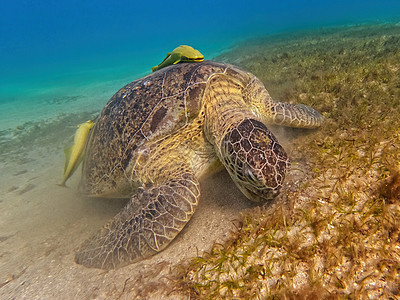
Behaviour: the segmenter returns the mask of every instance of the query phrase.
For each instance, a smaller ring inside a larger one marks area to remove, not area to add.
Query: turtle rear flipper
[[[146,189],[140,189],[131,199],[124,209],[92,237],[85,241],[75,256],[75,261],[87,267],[110,269],[118,268],[151,256],[164,249],[184,227],[192,216],[197,205],[200,194],[199,183],[193,173],[184,172],[162,184]]]

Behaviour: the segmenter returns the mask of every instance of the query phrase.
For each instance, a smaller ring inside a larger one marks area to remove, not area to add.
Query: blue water
[[[317,1],[313,0],[301,1],[217,1],[213,0],[201,1],[192,1],[188,4],[184,1],[109,1],[99,0],[95,1],[75,0],[65,1],[43,0],[0,0],[2,15],[0,22],[0,103],[23,101],[49,90],[71,90],[84,86],[115,80],[134,79],[150,71],[152,66],[158,64],[170,50],[181,44],[188,44],[200,50],[207,58],[211,58],[241,40],[284,31],[293,31],[335,25],[354,24],[368,22],[398,22],[400,18],[400,1],[396,0]]]

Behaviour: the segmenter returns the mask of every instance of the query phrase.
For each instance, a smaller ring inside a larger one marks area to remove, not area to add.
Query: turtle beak
[[[246,197],[253,202],[260,203],[266,202],[266,201],[274,199],[279,193],[279,190],[270,189],[266,189],[261,191],[257,191],[257,193],[256,193],[249,189],[245,189],[245,188],[241,190]]]
[[[263,203],[269,200],[271,200],[275,198],[279,193],[279,189],[274,189],[265,187],[264,189],[256,188],[255,188],[251,185],[247,184],[243,182],[241,185],[238,181],[234,181],[236,185],[244,195],[251,201],[257,203]]]

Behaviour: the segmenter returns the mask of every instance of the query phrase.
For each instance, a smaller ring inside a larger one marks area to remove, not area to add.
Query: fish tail
[[[63,187],[67,187],[65,183],[65,181],[64,179],[61,183],[57,183],[57,185]]]

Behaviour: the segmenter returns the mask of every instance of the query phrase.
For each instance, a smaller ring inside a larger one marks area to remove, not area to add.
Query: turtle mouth
[[[242,182],[243,183],[235,182],[241,191],[250,201],[258,203],[266,202],[266,201],[274,199],[279,193],[279,188],[272,188],[268,187],[258,188],[250,184]]]
[[[245,193],[249,200],[259,203],[259,202],[263,202],[274,199],[279,193],[279,191],[275,189],[266,189],[262,191],[257,191],[257,193],[253,192],[252,190],[246,189],[246,191]]]
[[[260,203],[270,200],[274,199],[279,193],[280,186],[271,186],[264,180],[258,176],[257,172],[248,167],[244,166],[240,175],[236,172],[232,172],[231,176],[234,180],[235,184],[246,197],[253,202]]]

